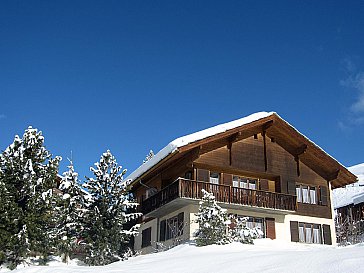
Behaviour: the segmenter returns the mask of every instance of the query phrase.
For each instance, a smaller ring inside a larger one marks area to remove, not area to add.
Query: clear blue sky
[[[72,150],[75,166],[81,176],[90,175],[89,168],[106,149],[110,149],[120,164],[131,172],[140,165],[151,148],[156,152],[177,137],[221,123],[233,120],[258,111],[275,111],[346,166],[364,162],[364,1],[112,1],[11,1],[0,2],[0,150],[4,150],[12,141],[15,134],[22,134],[29,124],[43,131],[47,148],[55,155],[61,155],[64,159],[60,169],[61,173],[66,170],[66,159]]]

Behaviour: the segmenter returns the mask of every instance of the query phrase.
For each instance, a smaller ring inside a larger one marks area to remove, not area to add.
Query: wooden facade
[[[265,225],[267,229],[267,236],[272,239],[276,238],[274,217],[269,216],[278,213],[282,214],[332,219],[330,194],[330,186],[335,187],[354,182],[356,177],[297,131],[278,116],[273,115],[227,131],[222,133],[189,143],[170,154],[155,164],[136,178],[133,183],[133,190],[139,202],[146,221],[153,219],[153,212],[162,208],[176,199],[201,200],[201,188],[214,193],[216,200],[227,206],[231,205],[246,212],[253,211],[266,212]],[[328,234],[326,224],[324,230]]]

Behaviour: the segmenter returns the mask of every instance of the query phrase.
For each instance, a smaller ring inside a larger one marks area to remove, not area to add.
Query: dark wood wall
[[[319,195],[319,188],[323,188],[326,193],[326,202],[318,205],[298,203],[297,213],[302,215],[331,218],[330,198],[327,181],[300,161],[297,171],[297,162],[293,156],[276,143],[271,141],[270,138],[266,138],[266,164],[264,157],[264,147],[262,135],[258,135],[256,138],[252,137],[233,143],[230,150],[225,146],[202,155],[194,161],[194,165],[199,168],[203,168],[222,173],[222,182],[229,181],[224,177],[224,173],[249,176],[266,179],[273,180],[280,184],[274,188],[279,192],[296,195],[296,184],[315,186]]]
[[[304,164],[300,162],[298,166],[294,157],[280,146],[267,137],[266,140],[266,153],[264,153],[264,144],[262,134],[232,143],[230,150],[227,145],[205,153],[196,157],[194,152],[188,154],[166,166],[161,171],[149,173],[141,182],[147,185],[146,187],[138,183],[134,189],[139,201],[145,197],[145,193],[148,187],[152,187],[160,190],[172,182],[179,177],[184,177],[186,172],[192,172],[192,179],[204,181],[208,181],[209,172],[203,173],[202,169],[219,172],[221,175],[221,183],[232,186],[232,174],[257,178],[261,180],[261,189],[266,190],[280,192],[296,195],[296,184],[302,184],[311,186],[315,186],[317,190],[322,187],[327,196],[326,202],[318,205],[298,203],[297,209],[297,213],[301,215],[331,218],[330,198],[327,181]],[[274,186],[272,187],[272,181],[274,181]],[[263,189],[262,186],[269,186]]]

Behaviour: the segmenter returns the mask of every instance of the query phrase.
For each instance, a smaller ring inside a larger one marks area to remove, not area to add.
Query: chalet
[[[357,177],[274,112],[261,112],[179,138],[171,142],[147,162],[134,171],[127,179],[131,179],[134,193],[141,205],[140,209],[144,215],[140,234],[135,238],[134,247],[143,253],[151,252],[161,241],[165,245],[171,244],[176,236],[186,240],[193,239],[194,232],[198,227],[195,221],[202,189],[212,192],[221,206],[227,209],[229,213],[248,217],[248,226],[261,228],[264,233],[263,237],[303,243],[332,244],[336,242],[331,197],[332,189],[355,182]]]
[[[336,233],[337,242],[342,245],[359,243],[364,241],[364,163],[347,168],[359,178],[358,182],[348,185],[343,188],[338,188],[333,191],[333,203],[335,211]]]

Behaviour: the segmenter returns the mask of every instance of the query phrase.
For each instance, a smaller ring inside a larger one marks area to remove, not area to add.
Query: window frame
[[[299,183],[296,183],[296,191],[297,203],[313,205],[319,205],[319,200],[318,191],[319,187],[317,186]],[[314,194],[311,193],[314,192]],[[314,198],[311,197],[314,196]]]
[[[298,234],[299,238],[298,242],[302,243],[313,244],[323,244],[323,239],[322,228],[321,224],[310,223],[302,222],[298,222]],[[316,238],[315,234],[316,235],[320,236]],[[311,238],[306,238],[309,236]]]
[[[184,221],[184,212],[180,212],[180,213],[169,218],[162,220],[159,229],[160,238],[159,239],[160,242],[165,241],[172,239],[177,238],[183,235],[184,233],[185,222]],[[162,224],[162,222],[164,226],[162,229]],[[163,235],[161,231],[161,230],[163,229]]]
[[[232,179],[233,187],[244,189],[257,190],[258,188],[259,179],[257,178],[247,177],[245,176],[233,175]],[[251,186],[254,185],[254,187]],[[237,182],[237,187],[236,185]]]

